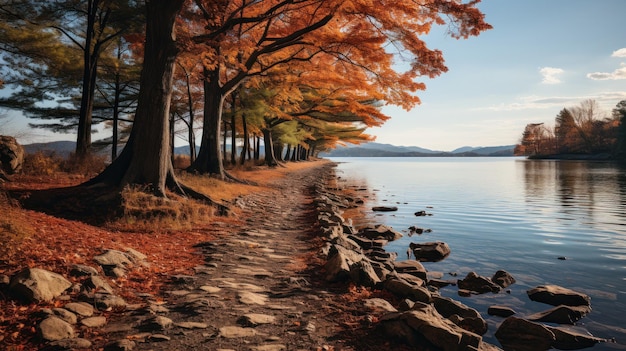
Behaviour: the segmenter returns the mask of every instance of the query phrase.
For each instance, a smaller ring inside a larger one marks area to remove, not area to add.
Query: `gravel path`
[[[205,264],[195,268],[195,274],[190,276],[173,276],[165,301],[151,302],[137,310],[126,312],[105,328],[109,340],[125,339],[135,341],[137,350],[350,350],[337,334],[340,330],[335,317],[342,309],[335,303],[336,295],[320,287],[318,255],[321,242],[316,236],[316,224],[313,205],[313,185],[330,174],[331,163],[321,161],[318,165],[295,171],[273,183],[270,191],[250,194],[237,203],[242,209],[243,226],[231,228],[232,232],[210,242],[198,243],[195,248],[203,255]]]

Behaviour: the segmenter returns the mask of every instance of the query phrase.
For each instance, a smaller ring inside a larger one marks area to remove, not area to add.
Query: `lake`
[[[499,345],[493,335],[502,318],[488,316],[486,312],[489,305],[500,304],[515,308],[518,317],[546,310],[553,306],[530,301],[525,291],[540,285],[555,284],[591,295],[593,310],[573,328],[604,338],[615,338],[617,343],[597,344],[592,350],[626,350],[626,168],[607,162],[532,160],[514,157],[492,158],[423,157],[419,158],[329,158],[338,163],[339,185],[343,187],[366,187],[369,191],[359,193],[365,197],[364,216],[352,219],[356,227],[368,224],[387,224],[404,233],[403,239],[388,244],[386,250],[398,252],[398,260],[406,259],[409,242],[445,241],[451,247],[451,256],[440,262],[423,264],[430,271],[444,273],[443,279],[462,279],[471,271],[490,278],[499,269],[507,270],[518,282],[507,289],[510,293],[474,295],[468,298],[459,297],[455,286],[440,289],[442,293],[478,310],[489,323],[489,333],[483,337],[486,341]],[[397,212],[371,212],[371,206],[398,206]],[[411,226],[433,230],[421,235],[409,235]],[[424,209],[430,216],[417,217],[413,214]]]

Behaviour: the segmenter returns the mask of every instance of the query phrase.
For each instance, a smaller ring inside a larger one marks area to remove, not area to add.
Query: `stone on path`
[[[65,305],[64,308],[79,315],[84,317],[88,317],[92,316],[94,312],[94,308],[90,304],[83,302],[70,302]]]
[[[49,314],[56,316],[71,324],[76,324],[77,322],[77,315],[63,308],[54,308],[50,310],[46,309],[43,309],[42,312],[46,312],[46,314],[49,310]]]
[[[364,300],[364,307],[369,310],[375,312],[397,312],[397,309],[392,306],[388,301],[380,298],[372,298]]]
[[[49,302],[60,295],[66,290],[72,286],[72,283],[60,275],[43,269],[35,268],[27,268],[22,270],[12,277],[9,287],[16,295],[20,296],[28,302]]]
[[[89,340],[81,338],[73,338],[69,339],[64,339],[50,342],[46,345],[52,349],[59,350],[70,350],[83,349],[87,349],[91,348],[92,344]]]
[[[267,295],[255,293],[253,292],[241,292],[237,295],[239,301],[244,304],[251,305],[265,305],[267,301],[268,297]]]
[[[72,325],[61,319],[57,317],[53,316],[49,316],[40,323],[37,328],[37,332],[41,339],[45,341],[53,341],[72,338],[76,335],[75,334]]]
[[[140,329],[146,331],[156,331],[168,329],[172,326],[173,322],[172,320],[166,317],[162,316],[157,316],[150,318],[141,323]]]
[[[235,326],[226,326],[219,328],[219,333],[221,337],[228,338],[236,338],[251,337],[257,335],[257,332],[252,328],[243,327]]]
[[[255,327],[262,324],[274,324],[276,320],[276,317],[271,315],[253,313],[249,313],[244,315],[237,320],[237,323],[249,327]]]
[[[104,348],[104,351],[129,351],[133,350],[136,346],[136,344],[134,341],[126,339],[122,339],[120,340],[114,341],[107,343]]]
[[[97,316],[95,317],[91,317],[85,318],[81,320],[81,324],[87,327],[93,328],[97,328],[102,327],[106,325],[107,321],[106,317],[102,316]]]
[[[208,325],[206,323],[196,322],[177,322],[179,323],[174,323],[175,326],[186,329],[204,329],[208,328]]]

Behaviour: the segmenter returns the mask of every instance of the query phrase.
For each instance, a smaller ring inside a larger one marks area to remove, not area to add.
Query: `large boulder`
[[[20,171],[23,165],[25,152],[23,147],[19,144],[15,138],[10,136],[0,136],[0,173],[14,174]]]
[[[433,296],[433,304],[436,310],[444,317],[449,319],[460,327],[464,329],[483,336],[487,331],[488,327],[487,322],[482,317],[478,311],[459,302],[446,297],[437,296]]]
[[[50,302],[55,298],[59,296],[73,284],[61,275],[43,269],[35,268],[27,268],[22,270],[13,276],[9,285],[10,290],[16,295],[28,302]]]
[[[531,300],[544,303],[555,306],[563,305],[572,306],[590,306],[591,302],[591,298],[587,295],[573,290],[555,285],[542,285],[527,291],[527,293]]]
[[[442,350],[447,351],[475,350],[480,349],[482,342],[482,338],[478,335],[461,328],[439,314],[432,305],[418,302],[408,311],[400,313],[391,313],[381,318],[381,326],[388,337],[396,338],[400,338],[412,346],[419,347],[424,347],[424,340]]]
[[[384,288],[388,291],[401,298],[407,298],[413,301],[417,301],[426,303],[430,303],[432,299],[432,295],[428,289],[422,285],[413,284],[399,277],[391,277],[386,280],[384,284]]]
[[[410,243],[409,247],[413,254],[416,260],[423,262],[437,262],[442,260],[449,256],[451,250],[447,243],[443,242],[428,242],[424,243]]]
[[[523,319],[510,316],[500,325],[495,334],[496,337],[505,350],[528,351],[540,351],[549,350],[556,340],[555,334],[546,326]]]
[[[560,305],[551,309],[533,314],[527,317],[527,319],[535,321],[539,321],[551,323],[568,324],[573,324],[591,312],[591,306],[572,306]]]
[[[73,328],[69,323],[57,317],[53,316],[49,316],[40,323],[37,328],[37,332],[40,338],[45,341],[52,341],[73,338],[75,335]]]

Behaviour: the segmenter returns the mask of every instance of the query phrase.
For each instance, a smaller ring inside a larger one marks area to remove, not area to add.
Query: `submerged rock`
[[[505,350],[528,351],[542,351],[549,350],[556,340],[554,333],[548,328],[542,325],[527,320],[514,317],[509,317],[500,325],[495,334],[495,336]]]
[[[357,234],[358,235],[369,239],[376,240],[381,239],[385,240],[392,241],[400,239],[403,235],[389,226],[380,224],[378,225],[365,227],[360,229]]]
[[[545,311],[536,313],[526,317],[530,320],[546,322],[552,323],[567,324],[573,324],[591,312],[591,306],[571,306],[561,305]]]

